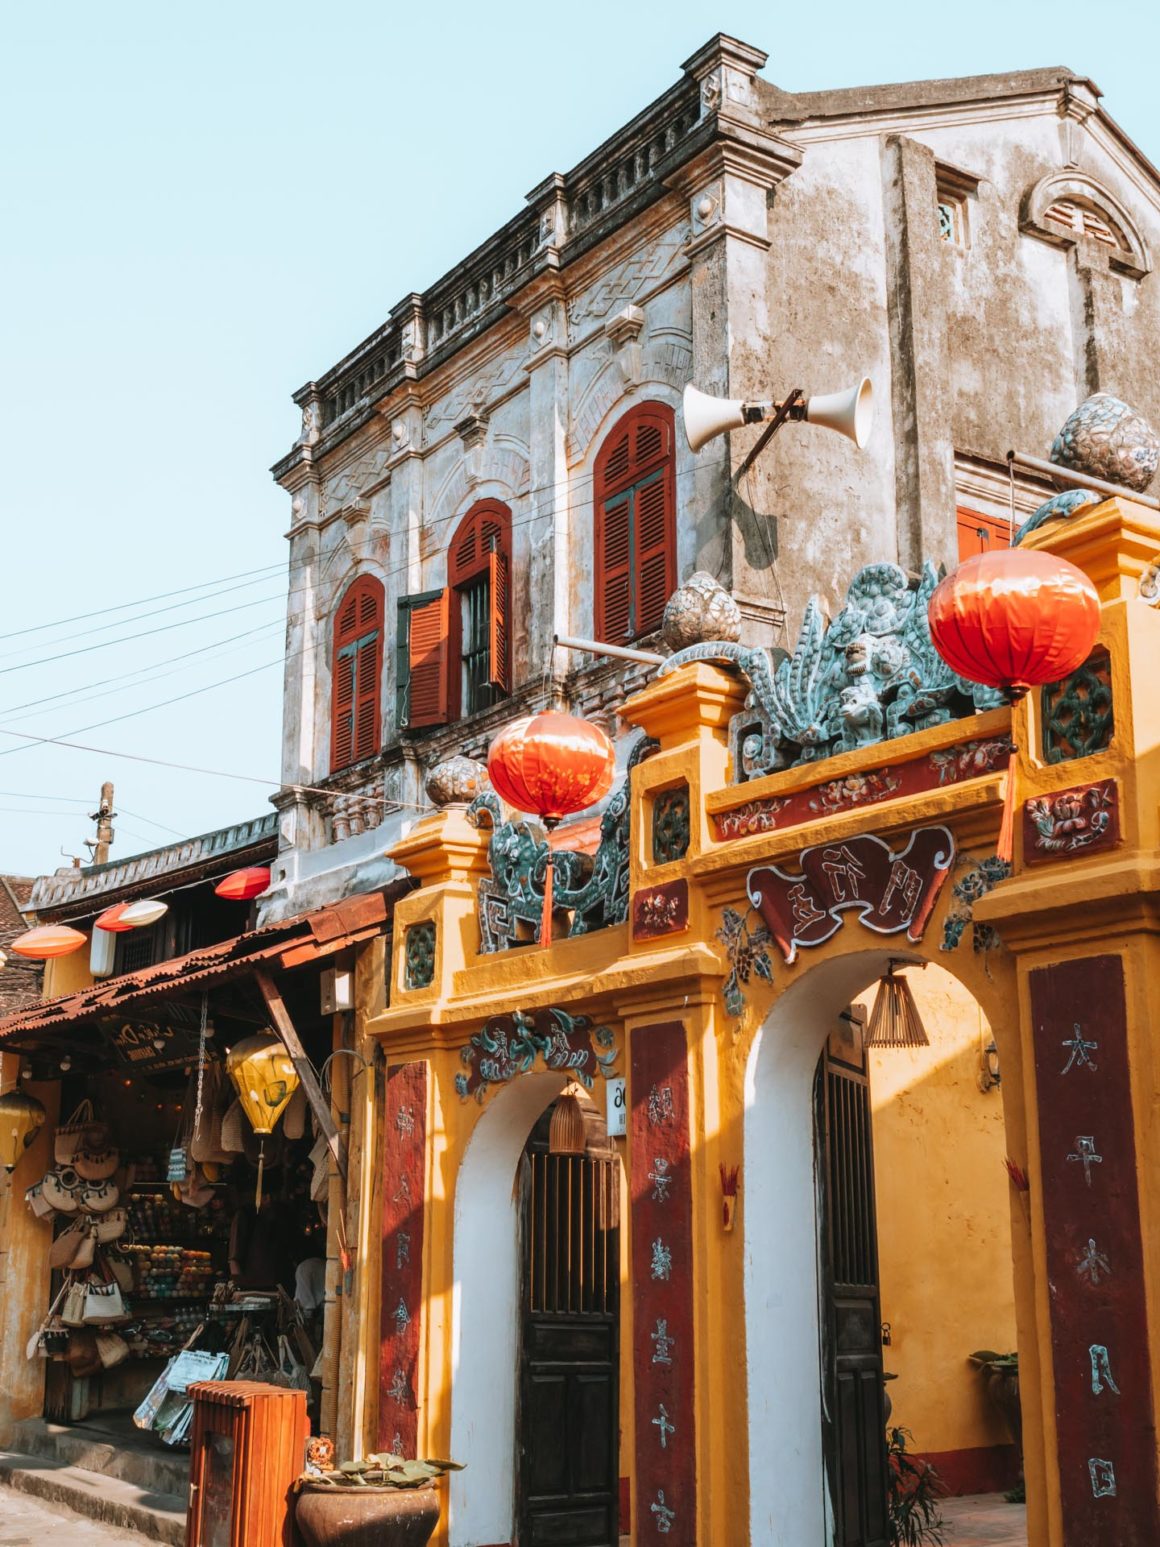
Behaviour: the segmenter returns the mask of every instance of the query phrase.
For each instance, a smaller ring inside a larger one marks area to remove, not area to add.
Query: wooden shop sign
[[[818,946],[835,934],[852,910],[867,928],[886,935],[904,931],[911,942],[920,940],[955,855],[954,839],[948,828],[937,826],[914,830],[904,848],[897,852],[874,834],[862,834],[843,841],[804,849],[797,860],[801,873],[793,874],[775,866],[755,868],[747,877],[747,893],[791,965],[796,958],[798,946]]]
[[[199,1043],[198,1028],[151,1021],[117,1020],[102,1023],[102,1029],[116,1057],[122,1064],[155,1072],[183,1068],[197,1059]]]

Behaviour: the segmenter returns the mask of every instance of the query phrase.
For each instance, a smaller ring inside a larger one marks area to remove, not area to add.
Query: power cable
[[[285,598],[281,594],[255,600],[251,600],[195,618],[180,621],[116,639],[85,646],[66,652],[13,666],[0,668],[0,674],[7,674],[49,664],[58,660],[114,646],[152,635],[265,604],[272,601],[284,602]]]
[[[179,666],[172,672],[155,671],[148,666],[133,671],[66,690],[59,693],[0,710],[0,720],[30,718],[42,712],[42,706],[56,703],[65,698],[83,697],[87,701],[126,690],[120,686],[110,687],[104,693],[92,691],[108,683],[123,684],[133,677],[140,677],[141,681],[131,684],[135,687],[163,679],[183,669]],[[159,667],[204,656],[221,647],[261,634],[279,630],[284,626],[282,618],[276,618],[254,628],[164,660],[155,663]],[[30,711],[24,715],[18,711]]]
[[[184,595],[196,590],[204,590],[232,580],[279,571],[283,567],[277,564],[213,579],[199,584],[149,596],[76,615],[72,615],[56,620],[6,632],[0,634],[0,640],[17,637],[58,627],[93,617],[106,615],[111,612],[122,611],[179,595]]]

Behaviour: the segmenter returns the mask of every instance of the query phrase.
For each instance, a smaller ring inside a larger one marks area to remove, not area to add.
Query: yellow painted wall
[[[991,1034],[971,993],[947,972],[933,966],[907,973],[931,1046],[919,1049],[873,1049],[869,1051],[883,1320],[891,1323],[892,1343],[883,1350],[885,1368],[899,1376],[888,1388],[894,1405],[893,1421],[913,1431],[913,1448],[924,1453],[981,1447],[1010,1442],[1005,1425],[985,1401],[981,1379],[966,1357],[975,1350],[1015,1351],[1016,1335],[1010,1216],[1010,1186],[1003,1162],[1007,1152],[1000,1090],[979,1090],[980,1052]]]
[[[43,997],[45,1001],[76,992],[93,985],[94,980],[89,970],[90,951],[87,945],[67,955],[46,961],[43,988]]]

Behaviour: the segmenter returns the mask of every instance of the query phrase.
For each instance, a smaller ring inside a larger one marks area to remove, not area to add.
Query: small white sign
[[[625,1137],[627,1130],[626,1083],[625,1077],[612,1077],[605,1082],[606,1092],[606,1122],[608,1137]]]

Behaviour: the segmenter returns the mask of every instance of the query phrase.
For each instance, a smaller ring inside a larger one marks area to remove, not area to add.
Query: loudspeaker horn
[[[690,384],[685,387],[683,397],[683,415],[686,438],[691,451],[696,452],[715,436],[753,421],[747,417],[748,406],[744,401],[714,398]],[[761,418],[760,412],[754,417]]]
[[[869,378],[863,378],[855,387],[841,392],[812,396],[807,400],[804,417],[807,422],[829,428],[850,438],[861,451],[867,443],[873,421],[873,388]]]

